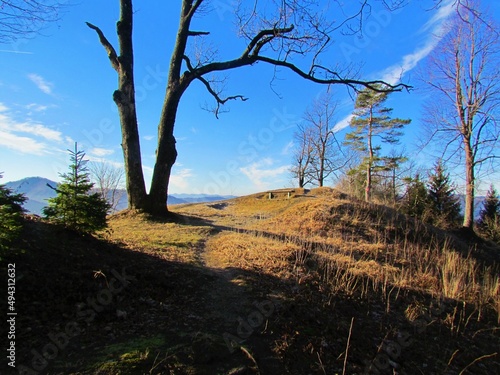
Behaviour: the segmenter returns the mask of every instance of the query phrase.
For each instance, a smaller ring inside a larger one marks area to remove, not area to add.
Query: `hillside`
[[[81,237],[38,220],[26,222],[24,237],[0,262],[4,275],[8,263],[16,263],[16,357],[27,373],[62,374],[428,374],[500,374],[500,289],[499,282],[500,248],[476,238],[462,238],[460,233],[443,232],[400,215],[387,207],[355,201],[335,190],[323,188],[310,191],[300,190],[265,193],[223,201],[172,206],[172,219],[160,220],[125,211],[110,217],[110,230],[96,237]]]

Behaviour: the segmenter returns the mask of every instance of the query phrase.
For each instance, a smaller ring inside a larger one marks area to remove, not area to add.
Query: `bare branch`
[[[211,34],[209,33],[211,32],[199,31],[188,31],[188,36],[203,36]]]
[[[120,68],[120,63],[116,52],[114,48],[104,35],[102,31],[96,26],[86,21],[86,25],[90,28],[94,30],[95,30],[99,37],[100,43],[102,44],[106,51],[109,59],[113,68],[118,72],[119,72]]]
[[[293,64],[286,61],[283,61],[261,56],[257,56],[255,60],[265,62],[277,66],[282,66],[292,71],[305,79],[316,83],[325,84],[343,84],[352,88],[357,91],[359,91],[359,86],[362,86],[378,92],[384,92],[401,91],[404,89],[409,90],[413,87],[402,83],[395,85],[388,84],[387,82],[379,80],[370,81],[366,81],[343,78],[340,77],[338,73],[332,72],[325,68],[320,66],[316,66],[331,74],[334,78],[319,78],[314,75],[314,70],[312,74],[305,72]],[[382,88],[376,86],[382,84]]]

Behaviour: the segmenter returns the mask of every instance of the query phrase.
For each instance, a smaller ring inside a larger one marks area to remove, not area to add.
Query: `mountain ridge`
[[[5,183],[5,186],[10,189],[15,193],[22,193],[28,198],[23,207],[31,214],[41,215],[44,207],[47,206],[47,200],[56,196],[56,191],[51,187],[56,187],[58,183],[49,179],[38,176],[33,177],[27,177],[20,180]],[[169,194],[167,200],[168,205],[209,202],[235,198],[237,196],[229,195],[191,194],[182,193],[178,194]],[[126,192],[124,189],[122,196],[116,207],[116,211],[120,211],[126,208],[128,204]]]

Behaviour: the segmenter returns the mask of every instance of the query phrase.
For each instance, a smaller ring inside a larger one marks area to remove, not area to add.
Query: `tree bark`
[[[466,159],[465,161],[466,185],[464,215],[463,227],[468,229],[473,230],[474,220],[474,208],[475,186],[474,163],[474,158],[472,148],[469,141],[466,136],[464,140],[464,147]]]
[[[121,0],[121,15],[120,19],[117,23],[117,32],[119,39],[120,55],[117,59],[120,67],[117,70],[119,79],[118,88],[113,95],[113,99],[118,108],[122,133],[122,145],[126,175],[126,184],[128,195],[129,208],[134,209],[144,209],[147,202],[147,197],[142,168],[142,162],[135,99],[135,91],[133,67],[134,61],[132,37],[133,21],[132,0]]]
[[[191,74],[186,74],[181,77],[181,69],[188,38],[190,35],[189,28],[192,16],[200,2],[192,4],[192,1],[184,0],[182,5],[179,25],[176,38],[176,43],[171,56],[170,63],[168,80],[164,102],[158,128],[158,143],[156,153],[156,158],[149,197],[149,204],[148,211],[157,214],[162,214],[168,212],[166,202],[168,194],[168,187],[172,168],[177,158],[176,141],[174,135],[174,129],[179,102],[185,90],[194,78]]]
[[[367,176],[365,192],[365,201],[369,203],[371,199],[372,177],[372,168],[374,156],[374,153],[372,141],[373,136],[372,132],[373,116],[373,105],[370,108],[370,114],[368,126],[368,133],[367,137],[368,145],[369,159],[367,165]]]
[[[132,0],[120,0],[120,6],[121,12],[119,21],[117,23],[117,31],[119,42],[120,52],[119,56],[99,28],[89,23],[86,24],[97,33],[101,42],[107,53],[111,64],[118,74],[118,88],[113,94],[113,100],[117,106],[120,119],[122,138],[122,147],[124,158],[126,181],[126,187],[128,194],[128,202],[129,208],[142,210],[147,207],[147,198],[142,168],[140,144],[135,99],[135,89],[133,67],[134,61],[132,37],[133,21]]]

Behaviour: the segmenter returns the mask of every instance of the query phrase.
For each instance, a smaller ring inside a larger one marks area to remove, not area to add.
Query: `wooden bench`
[[[278,190],[268,191],[266,194],[268,195],[268,199],[272,200],[275,195],[283,194],[287,194],[287,199],[289,199],[291,198],[291,194],[295,192],[295,189],[282,189]]]

